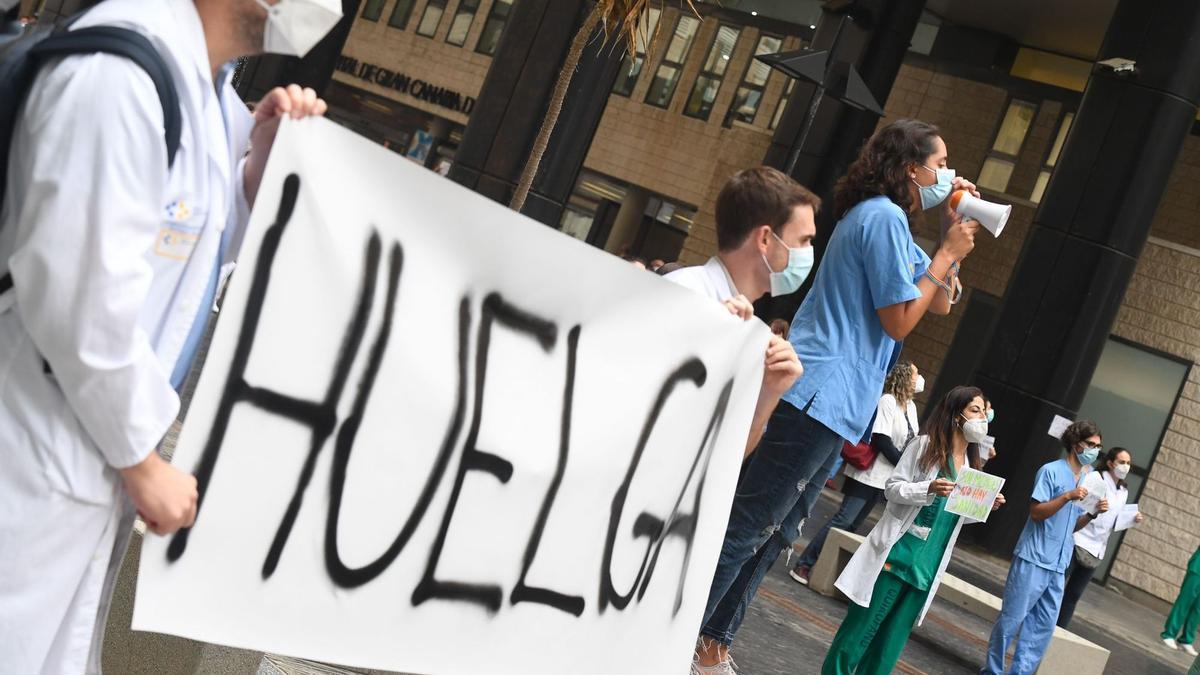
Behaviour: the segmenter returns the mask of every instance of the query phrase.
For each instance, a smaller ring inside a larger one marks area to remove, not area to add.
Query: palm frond
[[[596,12],[600,14],[606,41],[617,35],[624,38],[626,51],[631,56],[635,56],[640,45],[647,52],[655,36],[647,34],[650,7],[656,3],[661,10],[664,0],[611,0],[597,0]],[[699,16],[693,0],[679,0],[681,8],[685,5],[690,11]],[[661,26],[660,21],[654,30],[656,35]]]

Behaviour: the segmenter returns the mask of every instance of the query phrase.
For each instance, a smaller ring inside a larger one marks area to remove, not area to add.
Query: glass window
[[[366,0],[363,4],[363,10],[361,14],[362,18],[373,21],[378,21],[382,13],[383,8],[387,0]]]
[[[512,0],[495,0],[489,12],[476,47],[476,51],[483,54],[494,55],[511,12]]]
[[[681,15],[672,34],[662,62],[657,69],[646,98],[646,103],[664,108],[668,107],[673,96],[683,64],[689,52],[700,22],[696,17]]]
[[[683,111],[685,115],[705,120],[709,117],[741,30],[734,27],[723,25],[719,27],[700,74],[697,79]]]
[[[395,28],[402,29],[406,28],[414,6],[414,0],[398,0],[389,18],[388,25]]]
[[[1012,98],[1009,103],[989,153],[980,172],[978,185],[999,192],[1006,192],[1021,149],[1037,112],[1037,104]]]
[[[1046,161],[1046,166],[1050,167],[1054,167],[1060,154],[1074,117],[1074,112],[1065,114],[1061,123],[1053,145]]]
[[[1110,338],[1106,343],[1079,412],[1079,419],[1095,419],[1101,424],[1104,448],[1123,447],[1129,450],[1132,458],[1132,468],[1127,480],[1129,493],[1128,504],[1138,501],[1189,370],[1189,364],[1173,357],[1154,352],[1118,338]],[[1097,581],[1104,582],[1125,533],[1116,531],[1109,540],[1105,555],[1097,571]]]
[[[762,100],[763,92],[771,71],[768,66],[755,58],[751,58],[743,78],[725,118],[724,125],[729,127],[734,119],[747,124],[753,124]],[[782,46],[782,38],[769,35],[761,35],[755,49],[754,56],[779,52]]]
[[[993,150],[1012,156],[1018,155],[1036,114],[1037,108],[1036,104],[1013,99],[1010,103],[993,144]]]
[[[435,34],[445,10],[447,0],[428,0],[420,21],[416,30],[416,34],[427,37],[431,37]]]
[[[999,192],[1004,192],[1007,188],[1010,179],[1015,166],[1015,162],[993,156],[986,159],[979,175],[978,185]]]
[[[1068,112],[1063,117],[1053,144],[1048,154],[1043,168],[1038,177],[1030,196],[1030,200],[1035,203],[1040,203],[1060,154],[1074,117],[1074,112]]]
[[[481,0],[460,0],[455,12],[451,25],[446,38],[446,42],[461,47],[465,42]]]
[[[769,129],[774,130],[777,126],[786,108],[790,96],[795,86],[796,79],[789,78],[788,82],[783,91],[778,102],[770,124]]]
[[[650,8],[643,16],[645,20],[642,27],[642,41],[635,47],[636,55],[631,57],[627,53],[624,59],[613,88],[613,93],[624,96],[630,96],[637,82],[645,63],[645,55],[651,42],[654,38],[661,12],[658,8]]]

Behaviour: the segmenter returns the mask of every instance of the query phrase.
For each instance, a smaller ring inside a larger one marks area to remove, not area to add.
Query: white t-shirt
[[[1117,517],[1127,502],[1129,490],[1118,487],[1111,473],[1107,471],[1092,471],[1080,484],[1095,494],[1097,483],[1101,482],[1109,507],[1107,512],[1100,514],[1083,528],[1074,533],[1074,543],[1098,558],[1103,559],[1109,538],[1114,530]]]
[[[714,256],[707,261],[705,265],[686,267],[667,274],[664,278],[706,296],[722,302],[736,296],[738,293],[728,272],[718,257]]]
[[[877,412],[872,432],[889,436],[896,447],[903,452],[906,443],[919,432],[916,405],[910,400],[902,411],[895,397],[890,394],[883,394],[878,403]],[[860,470],[845,464],[845,475],[863,484],[880,489],[884,488],[887,480],[894,470],[894,465],[880,452],[869,470]]]

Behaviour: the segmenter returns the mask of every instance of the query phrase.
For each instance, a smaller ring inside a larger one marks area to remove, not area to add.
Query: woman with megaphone
[[[695,672],[701,675],[728,674],[732,668],[728,650],[759,584],[780,553],[792,547],[800,523],[808,517],[845,441],[856,443],[868,436],[886,374],[899,359],[900,345],[927,312],[948,315],[954,300],[959,263],[972,251],[979,223],[956,215],[946,202],[953,189],[964,189],[976,196],[975,186],[947,169],[947,148],[936,127],[917,120],[897,120],[876,131],[834,190],[836,224],[811,287],[794,318],[789,338],[806,372],[780,400],[737,487],[696,650]],[[913,240],[910,226],[923,210],[937,207],[942,221],[942,241],[932,260]]]

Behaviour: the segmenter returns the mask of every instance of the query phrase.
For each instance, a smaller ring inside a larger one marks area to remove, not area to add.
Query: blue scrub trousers
[[[980,675],[1002,675],[1005,671],[1005,654],[1012,641],[1019,635],[1011,667],[1007,672],[1016,675],[1031,675],[1036,672],[1054,632],[1064,590],[1065,574],[1046,569],[1020,558],[1014,558],[1007,578],[1001,613],[991,634],[986,663]]]
[[[1019,557],[1013,557],[1013,566],[1008,568],[1008,579],[1004,585],[1004,603],[988,644],[988,663],[979,671],[980,675],[1002,675],[1004,671],[1004,654],[1016,638],[1016,652],[1013,656],[1013,663],[1007,672],[1013,675],[1031,675],[1036,672],[1054,633],[1066,574],[1041,567]]]

